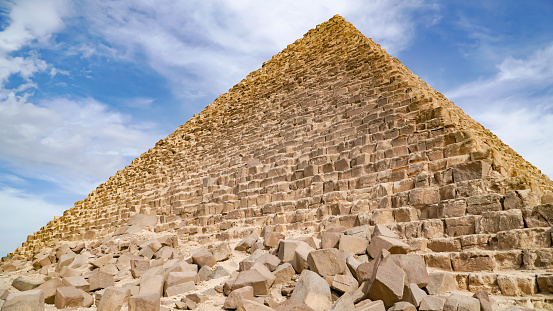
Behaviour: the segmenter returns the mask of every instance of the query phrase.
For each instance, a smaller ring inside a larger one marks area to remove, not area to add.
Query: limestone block
[[[314,311],[314,310],[304,303],[298,300],[294,299],[288,299],[278,305],[275,309],[277,311]]]
[[[65,266],[63,267],[62,267],[60,272],[59,273],[60,277],[64,277],[77,276],[81,276],[82,274],[82,272],[76,269],[70,268],[69,266]]]
[[[493,193],[489,193],[491,194],[487,194],[472,196],[467,199],[467,213],[474,215],[479,215],[484,212],[497,211],[501,211],[503,208],[501,203],[502,197],[501,195]]]
[[[463,300],[466,296],[460,294],[454,293],[447,297],[446,298],[443,309],[445,311],[454,311],[458,310],[459,303]]]
[[[430,295],[442,295],[452,291],[457,291],[457,283],[454,277],[451,273],[443,271],[434,271],[429,273],[429,282],[426,288]]]
[[[252,245],[258,240],[258,236],[255,232],[238,242],[234,249],[240,251],[245,251],[249,250]]]
[[[465,181],[469,180],[480,179],[484,177],[489,173],[491,166],[488,162],[482,161],[471,161],[473,162],[468,162],[455,165],[452,169],[453,177],[454,181],[457,182]]]
[[[346,269],[346,261],[343,253],[338,250],[334,248],[329,248],[327,249],[313,250],[308,254],[307,258],[307,262],[310,270],[315,272],[322,276],[330,276],[344,273]]]
[[[338,232],[324,232],[322,233],[321,234],[321,248],[338,248],[340,239],[343,234]]]
[[[231,257],[232,251],[228,242],[220,242],[213,247],[208,250],[213,254],[213,255],[216,261],[218,262],[226,260]]]
[[[154,215],[137,214],[130,217],[127,224],[130,226],[139,226],[148,227],[155,226],[157,223],[157,217],[158,216]]]
[[[75,287],[71,286],[65,286],[61,287],[58,287],[56,291],[55,300],[55,304],[57,309],[73,308],[82,307],[84,304],[84,297],[82,294],[82,292]]]
[[[266,235],[265,235],[263,243],[265,247],[273,248],[278,246],[280,241],[285,239],[285,235],[283,233],[279,232],[272,232]]]
[[[128,303],[128,311],[139,311],[143,310],[156,311],[160,311],[161,305],[160,298],[161,297],[153,293],[147,293],[145,294],[141,294],[130,297]]]
[[[488,252],[478,251],[472,251],[470,252],[465,252],[453,254],[451,257],[451,259],[454,271],[464,272],[483,271],[493,271],[496,267],[496,262],[494,257],[492,253]]]
[[[188,282],[192,282],[196,283],[199,281],[197,273],[192,271],[188,271],[184,272],[172,272],[168,273],[165,282],[165,288],[182,283]]]
[[[461,217],[465,215],[466,211],[467,205],[465,200],[449,200],[447,201],[443,201],[439,203],[438,208],[438,218],[442,218]]]
[[[217,266],[210,275],[209,278],[212,279],[216,279],[228,276],[230,275],[230,273],[227,269],[222,266]]]
[[[280,284],[285,283],[290,281],[295,274],[295,270],[294,269],[290,263],[284,263],[280,265],[273,271],[274,276],[275,274],[275,279],[274,284]]]
[[[239,303],[241,303],[241,300],[254,300],[253,289],[251,286],[246,286],[232,291],[225,300],[223,307],[226,309],[236,309],[239,307]]]
[[[109,263],[113,258],[113,254],[107,254],[91,262],[92,265],[97,268],[100,268]]]
[[[263,255],[254,260],[254,263],[259,263],[264,265],[271,271],[273,271],[280,265],[281,261],[278,257],[268,253],[264,253]]]
[[[421,255],[413,254],[409,254],[405,255],[401,254],[393,254],[389,256],[405,273],[407,277],[407,284],[413,283],[417,284],[419,288],[425,287],[429,282],[429,278],[424,259]]]
[[[459,311],[480,311],[480,301],[477,299],[472,297],[464,296],[459,302],[457,309]]]
[[[324,310],[330,308],[332,305],[332,301],[330,288],[327,282],[315,272],[308,270],[303,270],[299,278],[298,282],[291,296],[291,299],[295,299],[304,303],[314,310]]]
[[[166,287],[165,291],[165,295],[166,297],[170,297],[181,294],[191,292],[189,291],[193,291],[196,289],[195,284],[192,280],[187,282],[181,283],[174,285]]]
[[[60,278],[53,278],[38,286],[37,289],[43,289],[45,302],[49,304],[54,304],[55,300],[56,290],[58,287],[65,286]],[[0,299],[2,299],[1,296]]]
[[[381,236],[399,239],[398,235],[393,231],[384,225],[380,224],[376,224],[373,231],[371,238],[373,238],[377,236]]]
[[[419,307],[422,301],[427,295],[425,291],[420,288],[419,287],[416,283],[411,283],[409,284],[405,284],[405,286],[403,296],[403,300],[408,302],[415,306],[415,307]]]
[[[93,273],[88,276],[89,290],[90,291],[94,291],[94,290],[106,288],[115,285],[114,275],[99,271]]]
[[[270,271],[270,270],[261,264],[256,264],[250,269],[245,271],[241,271],[238,275],[232,286],[232,290],[248,286],[252,287],[254,291],[254,295],[269,295],[269,290],[276,278]]]
[[[447,218],[443,221],[445,221],[446,234],[449,236],[453,236],[468,235],[475,234],[475,216],[464,216],[466,217],[451,218]]]
[[[354,304],[354,300],[351,294],[346,293],[336,300],[335,302],[330,309],[327,310],[331,311],[356,311],[355,305]]]
[[[355,305],[356,311],[386,311],[386,309],[382,300],[371,301],[370,299],[366,299]]]
[[[201,248],[197,248],[199,249],[192,250],[190,253],[194,263],[201,267],[206,266],[213,267],[216,263],[217,262],[213,254],[205,249]]]
[[[98,269],[98,271],[110,274],[114,276],[118,274],[120,270],[116,267],[118,266],[114,264],[108,264]]]
[[[240,311],[272,311],[275,310],[269,307],[268,307],[261,303],[251,300],[243,299],[240,306],[239,306],[237,310]]]
[[[71,251],[62,255],[61,255],[56,266],[56,272],[60,272],[62,267],[70,265],[72,263],[76,256],[76,254]]]
[[[352,254],[360,255],[366,253],[367,248],[370,242],[365,238],[347,235],[343,235],[340,239],[338,249],[345,251]]]
[[[153,256],[154,259],[161,259],[164,261],[165,261],[178,257],[178,251],[172,247],[164,246],[156,252]]]
[[[132,259],[131,261],[130,259],[131,273],[133,277],[134,278],[140,278],[150,267],[150,261],[145,259]]]
[[[163,247],[161,243],[158,239],[151,239],[139,245],[140,250],[141,249],[148,248],[153,252],[155,253],[156,252]]]
[[[40,289],[27,290],[27,291],[14,293],[9,294],[6,300],[2,306],[2,311],[19,311],[23,310],[34,311],[44,311],[44,292]]]
[[[73,277],[67,277],[62,279],[62,283],[67,286],[72,286],[87,292],[89,291],[89,285],[88,281],[86,281],[84,277],[80,276],[75,276]]]
[[[444,310],[444,305],[446,300],[447,299],[436,296],[427,296],[422,299],[422,300],[419,307],[419,311],[440,311]]]
[[[404,301],[399,301],[401,302],[396,302],[392,307],[388,308],[388,311],[415,311],[417,310],[415,306],[408,302]]]
[[[355,274],[358,281],[360,283],[371,280],[374,272],[374,268],[376,263],[376,260],[373,260],[366,262],[359,265],[357,269]]]
[[[396,265],[394,261],[389,258],[383,258],[377,265],[375,272],[372,277],[370,282],[371,282],[367,292],[367,297],[372,300],[382,300],[387,309],[395,303],[401,300],[403,296],[405,273],[400,267]]]
[[[480,310],[483,311],[493,311],[492,304],[489,297],[487,292],[485,291],[481,291],[479,292],[474,294],[472,297],[478,299],[478,300],[480,304]]]
[[[315,249],[308,245],[307,243],[303,242],[299,242],[296,247],[294,251],[294,255],[293,259],[292,264],[297,273],[301,273],[303,270],[308,268],[308,261],[307,261],[309,253]]]
[[[356,290],[359,286],[358,282],[353,276],[349,274],[344,275],[338,274],[340,275],[335,275],[333,280],[331,284],[331,288],[341,293],[350,293]]]
[[[201,267],[197,274],[197,278],[199,282],[209,280],[212,272],[212,269],[208,266],[204,266],[202,267]]]
[[[547,293],[548,292],[553,292],[553,274],[538,274],[537,277],[537,281],[539,292]]]
[[[439,238],[431,239],[426,246],[434,252],[460,252],[462,249],[461,243],[461,239],[457,237],[456,238],[452,237],[448,237],[450,238]]]
[[[30,280],[22,277],[19,277],[13,280],[11,285],[15,288],[20,291],[27,291],[38,287],[44,282]]]
[[[409,245],[405,243],[398,239],[384,236],[376,236],[372,238],[370,243],[367,249],[368,254],[373,258],[377,258],[383,249],[393,254],[406,254],[409,250]]]
[[[530,276],[521,276],[501,275],[497,275],[497,283],[501,291],[502,295],[509,296],[513,296],[534,295],[537,291],[536,277]]]
[[[151,275],[153,276],[143,277],[140,280],[140,287],[139,294],[156,294],[161,297],[163,293],[164,285],[164,276],[160,275]]]

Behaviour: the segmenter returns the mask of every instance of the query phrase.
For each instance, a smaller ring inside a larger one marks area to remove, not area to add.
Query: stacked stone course
[[[551,226],[553,222],[553,200],[551,180],[475,121],[339,16],[335,16],[286,48],[168,136],[100,186],[87,197],[32,235],[14,253],[15,258],[26,258],[62,240],[76,241],[101,237],[126,227],[129,217],[136,214],[158,215],[157,231],[174,231],[181,237],[203,243],[244,237],[266,226],[273,226],[275,231],[302,230],[322,231],[330,228],[382,224],[389,225],[417,253],[423,254],[428,266],[454,272],[458,282],[473,292],[485,288],[497,291],[505,270],[553,269],[553,249],[551,245]],[[527,274],[521,278],[537,279],[538,275]]]

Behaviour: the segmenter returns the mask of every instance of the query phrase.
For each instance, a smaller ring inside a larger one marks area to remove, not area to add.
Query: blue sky
[[[94,1],[44,0],[4,1],[0,2],[0,215],[0,256],[13,251],[26,237],[71,206],[155,144],[247,75],[310,29],[336,14],[341,14],[365,35],[372,38],[433,87],[445,95],[545,173],[552,177],[553,125],[553,4],[550,0],[434,1],[297,1],[293,0],[273,1]]]

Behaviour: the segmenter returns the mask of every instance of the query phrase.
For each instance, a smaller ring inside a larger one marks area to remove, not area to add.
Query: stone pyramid
[[[59,241],[84,241],[108,236],[133,233],[137,226],[128,220],[136,214],[156,215],[155,232],[174,232],[180,239],[197,241],[201,244],[243,238],[268,226],[277,233],[295,230],[314,233],[337,227],[386,225],[410,246],[411,251],[423,255],[427,266],[453,272],[459,284],[472,291],[494,287],[505,271],[521,270],[528,271],[513,282],[535,284],[538,271],[553,269],[553,251],[551,241],[553,218],[552,181],[491,133],[338,15],[312,30],[269,60],[183,125],[101,185],[86,198],[40,229],[12,254],[14,259],[30,258],[45,247],[54,247]]]

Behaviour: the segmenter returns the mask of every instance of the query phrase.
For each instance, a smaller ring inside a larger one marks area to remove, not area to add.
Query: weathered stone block
[[[340,239],[338,249],[345,251],[352,254],[360,255],[366,253],[367,248],[370,242],[365,238],[347,235],[343,235]]]
[[[44,311],[44,292],[40,289],[27,290],[29,291],[13,293],[9,294],[6,300],[2,306],[2,311],[19,311],[23,310],[27,311]]]
[[[330,276],[338,274],[344,273],[346,269],[346,261],[343,253],[333,247],[328,249],[313,250],[308,254],[307,261],[309,269],[317,273],[322,276]]]
[[[250,286],[254,289],[254,295],[269,295],[269,290],[276,278],[270,271],[270,270],[261,264],[256,264],[250,269],[245,271],[241,271],[238,275],[232,286],[232,291],[243,287]]]
[[[394,261],[388,258],[386,258],[379,263],[371,280],[371,284],[366,295],[372,300],[382,300],[387,309],[395,303],[401,300],[403,296],[405,273],[400,267],[396,265]]]
[[[454,277],[451,273],[442,271],[435,271],[429,273],[429,280],[430,278],[429,284],[425,287],[430,295],[442,295],[448,292],[457,291],[457,283]]]
[[[373,258],[377,258],[383,249],[393,254],[406,254],[409,249],[409,245],[405,243],[398,239],[393,238],[384,236],[376,236],[372,238],[372,239],[367,249],[368,254]]]
[[[324,310],[330,308],[332,305],[331,291],[328,283],[316,273],[308,270],[304,270],[299,277],[298,282],[291,296],[291,299],[295,299],[304,303],[314,310]]]
[[[89,291],[94,291],[94,290],[106,288],[115,285],[115,280],[113,275],[103,272],[99,271],[89,275],[88,279],[89,287]]]
[[[56,291],[55,300],[55,304],[57,309],[73,308],[82,307],[84,304],[84,297],[81,291],[76,288],[72,286],[65,286],[63,287],[58,287]]]
[[[160,296],[152,293],[145,294],[141,294],[133,296],[129,298],[128,307],[128,311],[140,311],[144,310],[153,311],[160,311],[161,304],[160,303]]]
[[[250,286],[246,286],[232,291],[225,300],[223,307],[226,309],[237,309],[242,303],[241,299],[242,300],[254,300],[253,288]]]

